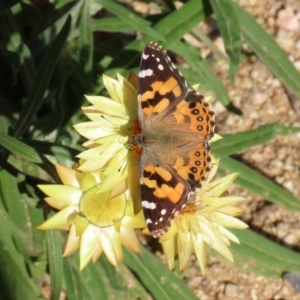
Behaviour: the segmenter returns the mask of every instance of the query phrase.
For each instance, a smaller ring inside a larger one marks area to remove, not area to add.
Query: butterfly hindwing
[[[165,166],[155,166],[147,161],[143,168],[143,173],[141,177],[141,193],[142,205],[144,212],[146,223],[152,236],[157,237],[166,232],[170,225],[170,222],[179,211],[181,209],[186,205],[189,191],[189,187],[187,186],[186,182],[181,179],[175,171]]]

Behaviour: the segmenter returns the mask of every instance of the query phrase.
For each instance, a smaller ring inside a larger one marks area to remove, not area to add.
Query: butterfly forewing
[[[139,115],[140,120],[150,118],[154,114],[162,116],[177,103],[184,98],[188,91],[186,81],[178,69],[174,65],[164,49],[158,43],[151,42],[146,47],[142,55],[139,74],[138,99],[140,108],[142,111],[142,115]]]

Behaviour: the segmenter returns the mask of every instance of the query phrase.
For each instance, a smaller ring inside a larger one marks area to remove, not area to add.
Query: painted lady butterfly
[[[138,113],[140,132],[132,137],[131,145],[142,152],[140,164],[140,178],[142,205],[146,221],[150,234],[154,237],[158,237],[165,233],[170,225],[171,221],[178,212],[185,207],[189,200],[189,194],[197,188],[204,179],[206,174],[210,169],[210,160],[208,140],[213,136],[214,128],[214,114],[209,108],[203,97],[195,91],[188,89],[185,79],[181,73],[174,65],[164,49],[158,43],[150,42],[146,47],[142,55],[139,74],[138,101]]]

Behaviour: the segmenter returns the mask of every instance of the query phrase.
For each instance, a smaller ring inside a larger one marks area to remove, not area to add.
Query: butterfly
[[[135,148],[141,150],[140,165],[141,202],[148,230],[153,237],[159,237],[167,231],[173,219],[189,202],[190,193],[200,186],[210,168],[210,147],[208,141],[214,135],[214,116],[203,96],[188,87],[185,78],[172,62],[165,49],[156,42],[150,42],[145,48],[141,58],[138,82],[138,116],[140,132],[133,136],[130,143]]]

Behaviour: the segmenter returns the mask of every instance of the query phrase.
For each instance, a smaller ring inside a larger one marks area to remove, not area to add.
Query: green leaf
[[[300,272],[300,254],[275,243],[260,235],[250,230],[235,230],[231,229],[230,231],[237,236],[241,244],[232,243],[231,248],[234,254],[235,264],[240,267],[252,272],[269,277],[281,277],[284,272]]]
[[[27,200],[27,194],[25,190],[26,189],[24,180],[25,176],[21,174],[18,175],[18,180],[4,169],[3,168],[2,173],[3,176],[1,184],[1,190],[4,196],[3,200],[9,215],[11,231],[16,241],[15,242],[19,252],[23,254],[26,258],[33,257],[38,257],[43,250],[43,233],[37,230],[36,227],[43,222],[43,214],[41,210],[35,208],[34,205],[30,205]]]
[[[63,274],[63,264],[61,238],[60,232],[57,230],[47,230],[46,235],[48,254],[48,258],[49,266],[51,281],[51,300],[58,300],[61,291]]]
[[[237,172],[240,174],[234,182],[238,184],[252,192],[265,198],[272,202],[280,205],[290,210],[295,211],[300,211],[300,204],[299,200],[286,190],[259,173],[247,166],[230,157],[223,157],[220,161],[218,172],[224,175],[228,170],[231,172]]]
[[[48,84],[57,61],[61,50],[65,42],[69,32],[71,21],[69,17],[58,35],[51,44],[40,65],[26,101],[24,105],[14,129],[14,136],[18,137],[26,130],[39,107],[42,101],[47,88]]]
[[[76,160],[76,157],[80,151],[79,150],[83,151],[85,149],[78,147],[80,149],[76,149],[57,143],[53,143],[44,141],[30,140],[26,139],[22,139],[21,142],[22,142],[34,149],[37,153],[41,153],[44,155],[48,155],[52,156],[56,159],[57,159],[60,164],[66,164],[70,165],[71,162],[72,166]],[[1,134],[0,136],[0,145],[1,143]]]
[[[131,10],[127,9],[127,8],[114,1],[108,0],[96,0],[96,1],[109,11],[120,18],[122,20],[132,25],[137,29],[138,29],[143,33],[156,40],[163,40],[164,38],[157,32],[151,28],[151,23],[140,17]]]
[[[223,157],[243,151],[251,147],[266,143],[272,140],[278,135],[287,135],[294,134],[300,132],[300,128],[292,127],[287,127],[281,124],[276,123],[264,125],[256,129],[248,131],[241,132],[234,134],[221,135],[223,138],[211,144],[214,154],[218,157]]]
[[[2,221],[0,228],[0,280],[1,284],[0,295],[1,299],[28,300],[37,299],[41,289],[41,286],[34,284],[34,283],[27,272],[26,264],[24,256],[17,250],[14,241],[14,237],[12,233],[12,223],[4,206],[4,200],[5,198],[10,201],[18,201],[21,199],[9,199],[8,191],[5,182],[10,180],[11,175],[2,169],[0,172],[0,217]]]
[[[234,77],[237,70],[240,62],[239,58],[240,56],[241,42],[241,34],[240,30],[239,19],[235,12],[234,8],[232,4],[232,0],[210,0],[210,3],[212,6],[224,41],[226,52],[229,56],[231,58],[230,62],[229,77],[231,81],[234,81]]]
[[[256,54],[271,70],[283,83],[287,87],[300,98],[300,74],[284,52],[267,32],[242,8],[235,3],[233,1],[232,4],[236,10],[236,14],[239,18],[242,32],[244,39],[255,52]]]
[[[93,81],[92,78],[92,72],[93,56],[94,48],[92,31],[91,24],[90,8],[91,4],[91,0],[87,0],[83,2],[82,12],[80,19],[79,30],[80,28],[79,35],[79,55],[81,67],[82,69],[82,73],[85,77],[85,82],[90,86],[87,90],[91,90],[91,86]]]
[[[67,290],[68,298],[76,300],[87,299],[92,300],[105,299],[109,300],[118,299],[146,299],[149,297],[144,289],[131,273],[125,265],[121,264],[116,268],[109,264],[104,254],[99,259],[95,264],[91,263],[81,272],[78,271],[78,255],[76,254],[64,259],[65,263],[64,274]]]
[[[160,262],[156,257],[143,247],[140,254],[133,253],[127,250],[125,251],[124,256],[124,261],[127,266],[135,273],[143,284],[151,293],[154,299],[166,300],[173,299],[190,299],[188,300],[197,299],[195,295],[178,276],[168,270],[167,266]]]
[[[0,145],[5,148],[12,153],[20,157],[29,162],[31,162],[37,164],[58,182],[60,181],[58,177],[55,169],[53,165],[46,157],[39,153],[33,148],[16,139],[5,134],[0,133]],[[12,164],[16,167],[17,165],[16,163]]]
[[[5,148],[12,153],[19,156],[28,161],[35,163],[42,163],[43,161],[40,155],[35,149],[12,137],[5,134],[0,133],[0,145]]]
[[[104,18],[92,20],[92,30],[95,31],[114,32],[119,32],[123,33],[125,31],[131,31],[135,30],[134,24],[130,23],[128,23],[127,19],[126,21],[118,18],[116,17],[108,17]]]
[[[177,53],[184,57],[187,62],[191,66],[195,69],[195,77],[198,78],[198,84],[199,82],[203,85],[208,89],[214,92],[215,95],[218,100],[231,111],[239,115],[243,114],[239,109],[233,106],[225,88],[219,78],[215,76],[207,62],[200,57],[198,51],[192,47],[184,44],[180,42],[175,42],[173,46]],[[185,74],[184,69],[180,68],[183,74]]]

